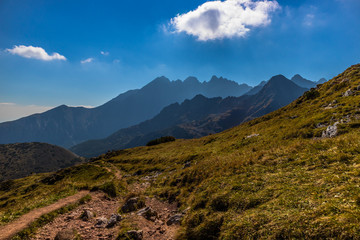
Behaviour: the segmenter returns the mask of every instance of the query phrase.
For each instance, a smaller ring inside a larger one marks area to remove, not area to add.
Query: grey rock
[[[154,221],[156,220],[158,216],[157,212],[150,207],[146,207],[142,209],[137,212],[137,215],[142,216],[148,220]]]
[[[95,227],[98,228],[103,228],[108,224],[108,220],[104,217],[99,217],[101,218],[97,218],[96,221]]]
[[[317,125],[316,123],[316,128],[322,128],[327,126],[323,123],[318,123]]]
[[[350,89],[347,90],[347,91],[343,93],[344,98],[345,97],[351,96],[355,93]]]
[[[252,135],[248,135],[246,138],[246,139],[250,138],[257,137],[260,135],[258,134],[250,134]]]
[[[133,240],[142,240],[143,238],[143,231],[141,230],[131,230],[127,232],[128,237]]]
[[[182,217],[183,219],[183,214],[179,213],[177,214],[176,214],[172,216],[167,220],[166,224],[169,226],[173,224],[177,224],[180,225],[181,223]]]
[[[94,217],[94,213],[88,210],[84,210],[83,213],[82,213],[80,218],[84,221],[87,221],[93,218]]]
[[[335,122],[337,123],[333,123],[335,124],[333,125],[328,126],[326,130],[322,132],[322,138],[329,138],[336,137],[338,133],[338,129],[337,124],[338,126],[339,122]]]
[[[133,198],[131,198],[127,200],[125,204],[121,207],[122,212],[124,213],[133,212],[131,211],[136,211],[137,209],[145,207],[145,205],[143,201],[139,201],[141,200],[137,197]]]
[[[106,226],[106,228],[110,228],[114,226],[120,221],[122,220],[122,218],[120,214],[112,214]]]

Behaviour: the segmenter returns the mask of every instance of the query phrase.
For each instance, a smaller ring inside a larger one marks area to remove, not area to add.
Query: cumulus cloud
[[[88,58],[79,62],[81,62],[81,64],[91,63],[94,59],[95,58]]]
[[[18,45],[20,46],[15,46],[11,49],[6,49],[6,51],[14,55],[17,55],[21,56],[25,58],[29,58],[41,60],[45,61],[60,60],[66,60],[66,58],[58,53],[54,53],[50,56],[43,48],[30,46]]]
[[[109,52],[103,51],[100,52],[100,53],[105,56],[108,56],[109,54]]]
[[[224,1],[208,1],[201,5],[195,10],[183,14],[179,14],[170,20],[170,25],[174,30],[174,32],[184,32],[197,38],[202,41],[235,37],[243,37],[254,27],[267,26],[271,21],[270,14],[281,7],[276,0],[272,1],[264,0],[259,1],[247,0],[226,0]]]
[[[19,118],[28,116],[37,113],[42,113],[54,107],[45,106],[31,105],[21,105],[13,103],[0,103],[0,122],[9,121],[15,120]]]

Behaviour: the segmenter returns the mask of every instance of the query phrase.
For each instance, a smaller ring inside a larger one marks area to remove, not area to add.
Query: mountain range
[[[196,95],[201,94],[206,97],[225,97],[232,96],[237,97],[249,93],[249,95],[258,93],[266,82],[263,82],[259,85],[253,88],[245,84],[239,84],[225,78],[213,76],[209,82],[200,82],[194,77],[189,77],[183,81],[178,80],[171,81],[165,77],[160,77],[155,79],[140,89],[130,90],[118,96],[104,104],[96,108],[70,107],[63,105],[40,114],[36,114],[13,121],[0,123],[0,144],[14,143],[19,142],[44,142],[68,148],[85,141],[92,139],[98,139],[107,137],[120,129],[130,127],[152,118],[164,108],[170,104],[182,102],[186,99],[191,99]],[[298,84],[304,82],[309,84],[309,81],[300,77],[296,77]]]
[[[65,147],[69,147],[86,140],[105,137],[122,128],[131,126],[151,118],[160,112],[162,108],[170,104],[192,98],[198,94],[202,94],[208,97],[214,97],[241,96],[252,88],[245,84],[239,84],[221,77],[213,76],[209,82],[199,82],[195,77],[190,77],[184,80],[171,81],[164,77],[157,78],[142,88],[125,92],[106,103],[98,107],[90,109],[81,107],[70,107],[63,105],[50,110],[44,113],[36,114],[13,121],[0,123],[0,143],[31,142],[45,142]]]
[[[278,75],[271,78],[262,88],[259,92],[253,95],[246,95],[238,97],[216,98],[209,98],[199,95],[190,100],[185,100],[182,104],[176,103],[172,104],[166,107],[157,115],[153,118],[131,127],[122,129],[104,139],[88,141],[75,146],[69,149],[82,157],[94,157],[113,149],[121,149],[134,147],[144,145],[149,141],[155,138],[169,135],[178,138],[196,138],[219,132],[237,125],[243,122],[263,115],[285,106],[303,94],[308,89],[300,87],[282,75]]]

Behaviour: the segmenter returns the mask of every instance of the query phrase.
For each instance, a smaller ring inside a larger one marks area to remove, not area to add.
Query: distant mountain
[[[322,78],[320,79],[316,82],[318,84],[322,84],[328,81],[326,80],[328,79]]]
[[[294,75],[291,79],[291,81],[292,81],[296,84],[301,87],[310,89],[311,88],[316,87],[317,83],[304,78],[298,74]]]
[[[262,81],[261,83],[254,87],[249,91],[246,93],[244,94],[247,95],[254,95],[258,93],[259,91],[260,93],[260,91],[267,82],[266,81]]]
[[[102,138],[120,129],[131,126],[151,118],[158,114],[162,108],[172,103],[184,101],[186,99],[190,99],[199,94],[209,97],[215,97],[240,96],[252,88],[245,84],[240,84],[226,79],[213,76],[210,81],[201,83],[194,77],[190,77],[183,81],[171,81],[165,77],[161,77],[157,78],[142,88],[128,91],[120,95],[106,103],[96,108],[90,109],[79,107],[70,107],[63,105],[50,110],[44,113],[36,114],[13,121],[0,123],[0,143],[31,142],[45,142],[65,147],[69,147],[81,142],[91,139]]]
[[[288,104],[304,93],[307,89],[298,86],[280,74],[270,79],[260,91],[254,95],[245,95],[240,97],[214,98],[209,98],[199,95],[190,100],[186,100],[181,104],[172,104],[168,106],[152,119],[131,127],[122,129],[104,139],[87,141],[71,148],[72,151],[82,156],[91,157],[107,152],[108,150],[121,149],[144,145],[150,140],[163,136],[171,135],[177,138],[193,138],[219,132],[256,117],[261,116],[284,106]]]
[[[66,149],[45,143],[33,142],[35,143],[0,144],[0,181],[25,177],[33,173],[37,173],[48,172],[75,165],[75,164],[84,162],[84,159],[78,156]]]
[[[311,81],[302,77],[301,75],[297,74],[290,79],[290,80],[299,86],[308,89],[316,87],[319,84],[325,83],[327,80],[324,78],[322,78],[318,81],[317,82]],[[245,93],[247,95],[253,95],[259,92],[266,83],[266,81],[262,81],[260,84],[252,88],[249,92]]]

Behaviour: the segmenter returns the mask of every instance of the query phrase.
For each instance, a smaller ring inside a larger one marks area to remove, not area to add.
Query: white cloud
[[[304,18],[303,24],[308,27],[311,27],[313,24],[314,18],[315,20],[315,15],[313,14],[306,14]]]
[[[280,7],[276,0],[272,1],[264,0],[259,1],[247,0],[227,0],[223,1],[208,1],[201,5],[195,10],[183,14],[179,14],[174,18],[171,19],[170,26],[174,28],[176,32],[184,32],[190,35],[196,36],[199,40],[203,41],[226,38],[237,37],[243,37],[249,32],[252,27],[266,26],[271,22],[270,13],[271,13],[280,8]]]
[[[91,108],[95,108],[95,106],[87,105],[69,105],[69,107],[81,107],[91,109]]]
[[[109,52],[103,51],[100,52],[100,53],[105,56],[108,56],[109,54]]]
[[[0,122],[16,120],[16,119],[27,116],[37,113],[41,113],[51,109],[52,107],[47,106],[27,105],[21,105],[13,103],[0,103]]]
[[[23,57],[25,58],[29,58],[41,60],[45,61],[60,60],[66,60],[66,58],[58,53],[54,53],[50,56],[43,48],[30,46],[18,45],[20,46],[15,46],[11,49],[6,49],[7,52],[9,52],[14,55],[18,55]]]
[[[79,62],[81,62],[81,64],[91,63],[94,59],[95,58],[88,58]]]

